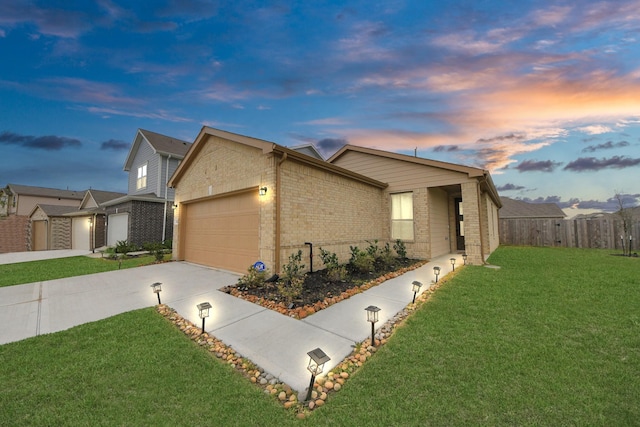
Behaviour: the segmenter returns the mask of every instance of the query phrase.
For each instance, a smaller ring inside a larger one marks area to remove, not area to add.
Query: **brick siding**
[[[11,216],[0,217],[0,253],[21,252],[29,250],[30,226],[30,221],[28,216],[14,215],[9,215]]]

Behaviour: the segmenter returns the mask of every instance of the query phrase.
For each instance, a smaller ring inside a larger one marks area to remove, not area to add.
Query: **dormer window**
[[[137,191],[141,189],[146,188],[147,184],[147,164],[145,164],[139,167],[138,166],[137,179],[136,185]]]

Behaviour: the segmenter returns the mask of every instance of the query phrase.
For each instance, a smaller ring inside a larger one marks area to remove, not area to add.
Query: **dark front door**
[[[456,244],[457,248],[456,249],[460,251],[465,249],[464,224],[463,212],[462,203],[462,198],[456,198],[454,202],[455,203],[456,231]]]

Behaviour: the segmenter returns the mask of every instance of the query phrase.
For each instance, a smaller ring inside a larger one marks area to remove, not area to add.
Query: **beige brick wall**
[[[214,136],[208,136],[207,141],[203,141],[201,149],[197,156],[181,178],[175,189],[175,202],[178,206],[182,203],[254,187],[267,186],[269,189],[263,205],[274,196],[273,185],[275,181],[272,171],[273,163],[273,156],[265,156],[260,149],[237,143]],[[175,256],[180,253],[181,242],[179,238],[180,229],[181,211],[180,207],[174,211],[173,252]],[[272,226],[265,229],[261,226],[261,239],[273,232]]]
[[[461,184],[463,210],[464,214],[465,234],[465,251],[468,256],[467,262],[471,264],[478,265],[483,264],[484,260],[482,250],[482,246],[480,224],[480,205],[478,184],[476,180],[470,180]]]
[[[369,245],[368,241],[380,240],[387,228],[388,214],[384,201],[385,197],[383,190],[319,169],[293,161],[286,161],[282,164],[281,175],[282,204],[281,209],[281,263],[286,263],[290,254],[296,253],[300,248],[303,252],[303,260],[307,268],[309,267],[309,252],[305,242],[312,242],[314,246],[314,269],[324,268],[319,256],[321,247],[338,255],[341,262],[347,262],[350,256],[350,246],[357,246],[363,249]]]

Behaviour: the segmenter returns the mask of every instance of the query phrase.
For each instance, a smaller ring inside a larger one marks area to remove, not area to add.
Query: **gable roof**
[[[84,199],[91,197],[96,203],[99,206],[106,202],[126,195],[126,193],[105,191],[92,189],[88,189]],[[83,203],[81,206],[85,205]]]
[[[47,216],[51,217],[60,216],[77,211],[77,207],[73,206],[55,205],[41,204],[37,204],[33,209],[30,215],[31,216],[38,208],[42,210]]]
[[[554,203],[531,203],[506,197],[502,197],[503,206],[499,211],[499,217],[503,219],[512,218],[555,218],[562,219],[567,215]]]
[[[301,145],[290,147],[292,150],[300,152],[311,156],[324,161],[325,159],[324,157],[317,149],[313,144],[303,144],[305,145]]]
[[[490,175],[489,171],[483,169],[451,163],[407,155],[376,149],[346,144],[329,158],[327,162],[332,163],[349,151],[356,152],[408,162],[426,166],[448,170],[466,174],[470,178],[477,178],[485,191],[489,194],[496,205],[500,208],[502,204],[500,197]]]
[[[151,146],[155,153],[166,156],[170,156],[179,159],[183,159],[192,144],[182,140],[143,129],[138,129],[125,163],[124,170],[129,172],[135,156],[141,144],[145,142]]]
[[[263,154],[274,153],[279,154],[286,158],[294,160],[340,175],[380,188],[387,188],[387,184],[332,164],[303,153],[294,150],[271,142],[204,126],[181,163],[179,165],[168,182],[168,186],[172,188],[176,186],[193,160],[201,150],[209,136],[214,136],[257,148],[262,150]]]
[[[84,199],[85,191],[64,190],[48,188],[14,184],[8,184],[7,188],[14,194],[20,195],[35,196],[66,199],[80,200]]]

